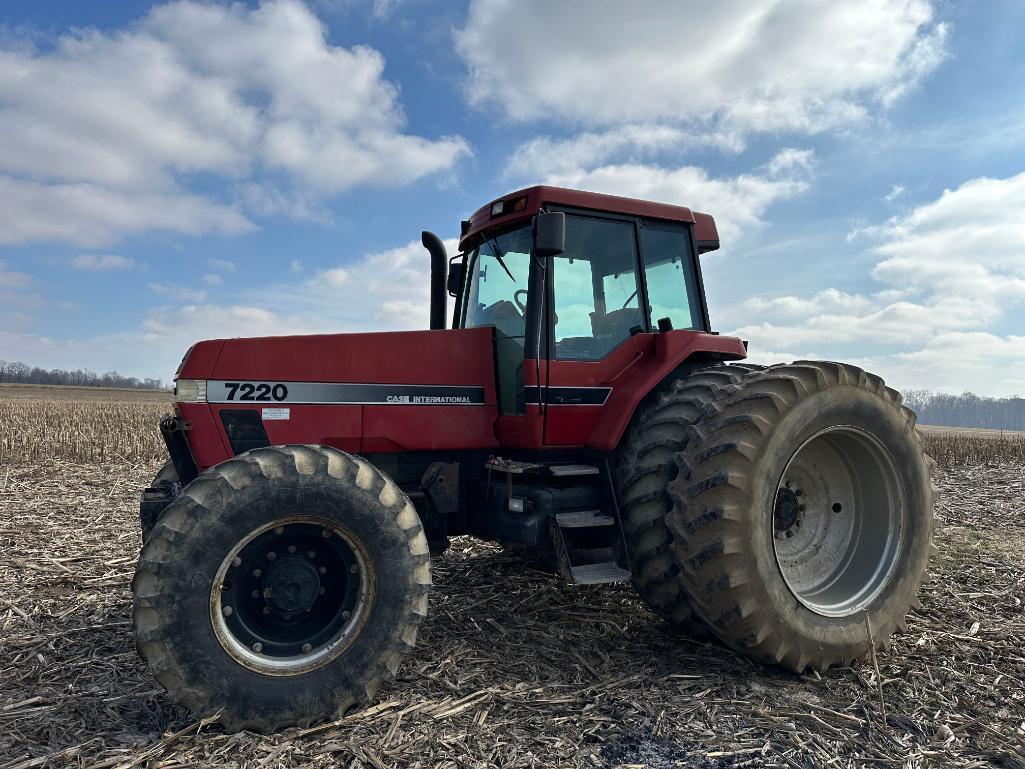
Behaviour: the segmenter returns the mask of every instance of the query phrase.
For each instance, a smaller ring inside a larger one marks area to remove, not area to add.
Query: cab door
[[[546,446],[585,446],[614,391],[631,387],[632,374],[654,355],[654,330],[660,319],[667,319],[674,329],[704,330],[707,324],[696,276],[696,266],[690,226],[682,223],[566,211],[565,251],[549,260],[549,300],[551,307],[549,323],[547,385],[544,391],[546,410],[544,442]]]
[[[546,368],[546,362],[538,357],[540,298],[543,272],[531,255],[531,229],[529,224],[487,239],[468,255],[461,325],[466,328],[491,327],[493,338],[498,414],[494,427],[497,440],[504,448],[540,449],[542,444],[543,420],[539,403],[530,397]]]

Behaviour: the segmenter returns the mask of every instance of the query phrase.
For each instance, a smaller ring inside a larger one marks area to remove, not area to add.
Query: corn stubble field
[[[55,766],[128,767],[240,766],[453,767],[795,767],[936,766],[1025,768],[1025,436],[929,429],[924,438],[939,463],[936,480],[942,490],[933,569],[908,627],[878,659],[879,679],[870,662],[802,677],[751,663],[715,643],[678,634],[651,614],[627,586],[570,588],[532,563],[497,546],[461,539],[435,564],[431,611],[415,651],[372,707],[318,728],[272,735],[224,734],[214,722],[199,722],[169,703],[136,656],[132,635],[130,584],[138,552],[137,495],[163,460],[156,422],[170,405],[166,394],[56,392],[0,390],[0,768]]]

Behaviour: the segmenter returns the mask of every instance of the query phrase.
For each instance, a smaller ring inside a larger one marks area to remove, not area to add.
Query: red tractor
[[[464,534],[531,547],[578,585],[631,580],[644,601],[677,626],[702,626],[737,651],[798,671],[848,663],[870,651],[867,623],[884,645],[915,602],[930,550],[935,494],[911,413],[880,378],[848,364],[808,361],[765,367],[743,364],[746,343],[711,331],[698,256],[720,246],[713,217],[683,207],[543,186],[503,196],[461,223],[460,254],[449,261],[438,237],[422,233],[431,261],[430,331],[204,340],[188,350],[176,375],[176,410],[159,425],[171,458],[142,497],[143,546],[133,586],[138,649],[171,698],[201,716],[219,710],[225,726],[263,731],[330,718],[370,699],[414,645],[431,584],[430,560],[445,551],[450,536]],[[446,294],[456,298],[447,330]]]

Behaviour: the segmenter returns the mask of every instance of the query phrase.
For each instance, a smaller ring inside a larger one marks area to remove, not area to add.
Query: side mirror
[[[466,267],[465,258],[462,254],[450,260],[447,282],[447,290],[450,296],[454,297],[458,297],[462,289],[464,280]]]
[[[545,258],[562,254],[565,250],[565,214],[561,212],[536,214],[533,223],[533,252],[536,256]]]

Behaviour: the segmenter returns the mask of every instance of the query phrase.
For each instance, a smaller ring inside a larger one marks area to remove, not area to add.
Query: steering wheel
[[[520,296],[522,295],[525,297],[528,293],[528,291],[524,289],[520,289],[515,292],[513,296],[513,300],[517,307],[521,313],[525,313],[525,300],[521,302]]]
[[[626,309],[629,304],[638,294],[638,290],[635,289],[626,300],[620,309]]]

